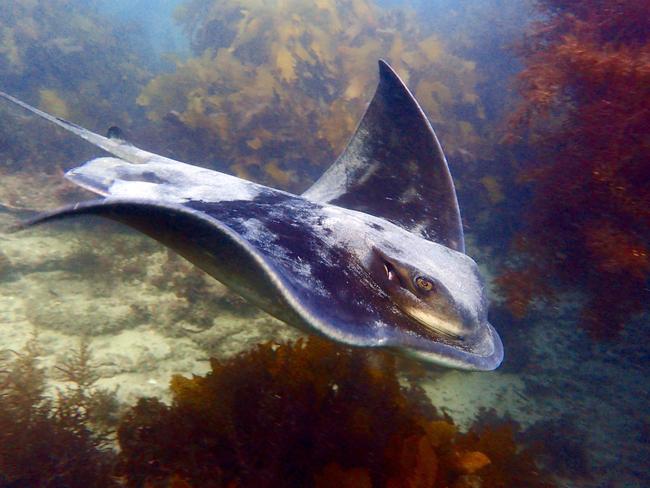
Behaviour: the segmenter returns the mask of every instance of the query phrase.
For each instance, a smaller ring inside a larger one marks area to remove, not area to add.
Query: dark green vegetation
[[[129,46],[146,46],[134,27],[114,25],[98,15],[92,1],[53,0],[49,1],[13,1],[0,3],[0,72],[3,90],[36,103],[42,108],[54,114],[96,128],[103,134],[108,127],[94,127],[105,121],[128,128],[133,120],[138,118],[137,111],[127,112],[129,104],[123,104],[124,100],[134,100],[146,79],[151,76],[146,59],[147,47],[134,48]],[[0,171],[28,171],[52,174],[63,165],[91,154],[83,146],[58,137],[56,131],[41,131],[37,123],[20,126],[0,124],[0,140],[2,144],[2,158]],[[58,151],[54,160],[50,152],[53,147]],[[34,132],[39,134],[38,140],[32,140]],[[21,141],[17,145],[8,141]]]

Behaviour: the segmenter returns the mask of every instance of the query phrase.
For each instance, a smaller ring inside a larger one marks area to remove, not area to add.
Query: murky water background
[[[585,204],[580,215],[557,215],[558,219],[581,222],[593,212],[594,227],[571,227],[556,240],[569,242],[562,266],[541,260],[555,240],[531,243],[519,233],[548,208],[534,207],[545,190],[547,202],[565,199],[583,190],[560,178],[542,179],[527,158],[563,154],[561,139],[553,152],[537,144],[552,129],[573,130],[560,113],[578,103],[570,97],[552,108],[551,122],[513,135],[512,122],[527,92],[516,91],[516,78],[532,61],[525,48],[534,21],[551,22],[552,12],[534,9],[533,2],[432,2],[193,0],[179,1],[101,2],[21,0],[0,5],[0,89],[54,114],[101,133],[117,124],[138,147],[294,192],[301,192],[328,167],[345,145],[375,88],[377,58],[389,60],[422,104],[444,146],[457,187],[470,255],[478,262],[491,288],[491,321],[504,338],[505,362],[496,372],[476,373],[436,369],[423,372],[400,360],[395,370],[400,382],[422,388],[422,419],[445,418],[460,432],[509,432],[489,445],[454,439],[456,462],[445,458],[427,430],[432,448],[402,443],[403,452],[416,452],[420,462],[386,454],[406,473],[394,478],[373,464],[349,464],[322,458],[308,486],[439,486],[453,474],[457,486],[646,486],[648,482],[648,301],[648,237],[643,193],[627,191],[626,168],[642,179],[649,174],[647,147],[629,156],[630,164],[616,170],[623,189],[604,200],[619,202],[620,213],[606,214]],[[67,455],[65,443],[91,467],[95,448],[128,452],[112,481],[134,486],[196,486],[189,464],[173,464],[160,447],[154,476],[137,478],[124,436],[142,412],[130,410],[143,396],[182,405],[188,389],[168,386],[173,375],[207,375],[212,357],[227,362],[269,341],[292,342],[304,335],[261,313],[161,245],[120,226],[100,220],[73,221],[0,236],[0,346],[3,364],[0,402],[11,415],[0,418],[5,457],[0,456],[0,486],[75,486],[87,477],[58,461]],[[90,197],[62,179],[62,172],[99,154],[94,148],[3,103],[0,109],[0,224],[4,228],[36,211]],[[643,59],[633,57],[649,45],[632,22],[591,40],[588,47],[598,54],[626,42],[626,65],[642,73]],[[56,423],[49,446],[29,452],[36,426],[33,418]],[[253,468],[247,463],[248,477],[228,478],[226,465],[210,486],[250,486]],[[606,73],[602,96],[617,92],[617,65],[600,60]],[[511,474],[525,464],[514,453],[527,451],[539,484]],[[595,18],[586,14],[563,28],[578,40]],[[491,460],[490,468],[470,466],[468,454],[481,451]],[[377,419],[360,408],[349,426],[372,425]],[[78,473],[72,483],[61,473],[46,481],[39,469]],[[313,432],[294,441],[305,449],[318,436]],[[110,473],[113,461],[98,461],[95,473]],[[300,364],[331,354],[324,346]],[[257,413],[276,408],[260,396]],[[317,370],[320,378],[338,374],[334,367]],[[391,375],[377,365],[378,376],[391,385]],[[580,2],[573,15],[582,15],[591,2]],[[634,147],[638,139],[622,137],[621,146]],[[625,222],[624,230],[609,228],[616,220]],[[359,397],[371,388],[359,380]],[[250,364],[271,366],[257,357]],[[12,411],[32,411],[25,419]],[[302,400],[287,397],[286,406]],[[531,260],[540,268],[525,268]],[[82,378],[67,373],[85,371]]]

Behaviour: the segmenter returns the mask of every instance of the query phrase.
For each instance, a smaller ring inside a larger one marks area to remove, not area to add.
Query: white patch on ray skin
[[[401,203],[409,203],[417,200],[421,198],[421,197],[418,191],[415,187],[411,187],[402,193],[399,199]]]
[[[326,297],[330,296],[329,292],[323,287],[322,283],[314,278],[312,268],[309,263],[298,257],[297,259],[290,257],[285,248],[279,244],[276,236],[270,233],[264,223],[255,218],[245,219],[236,219],[243,230],[241,234],[243,238],[252,243],[259,249],[272,259],[279,265],[292,271],[292,277],[296,283],[303,287],[308,288],[319,295]]]
[[[360,178],[358,178],[356,183],[360,186],[364,184],[376,171],[380,169],[380,164],[376,162],[374,162],[366,166],[366,169],[363,174]]]
[[[423,223],[418,223],[413,226],[414,227],[408,228],[409,232],[419,235],[421,235],[427,231],[428,223],[421,222]]]
[[[190,200],[208,202],[243,200],[253,200],[264,187],[236,177],[215,171],[163,158],[150,157],[148,161],[138,164],[133,164],[118,158],[105,157],[92,160],[77,168],[72,169],[66,173],[66,178],[83,187],[106,196],[122,198],[140,198],[158,200],[173,203],[182,203]],[[151,177],[155,181],[148,181]]]
[[[357,177],[360,172],[364,173],[360,182],[367,180],[379,167],[379,165],[370,166],[364,153],[366,149],[366,140],[369,136],[367,129],[359,128],[355,136],[350,142],[344,153],[346,160],[346,164],[344,165],[334,163],[319,179],[316,183],[303,193],[303,197],[315,202],[323,202],[332,201],[339,197],[348,191],[348,185],[349,175],[353,175]]]
[[[268,231],[265,225],[262,224],[258,219],[252,218],[241,218],[236,220],[242,226],[243,230],[240,235],[250,242],[255,243],[258,247],[262,245],[268,235]]]

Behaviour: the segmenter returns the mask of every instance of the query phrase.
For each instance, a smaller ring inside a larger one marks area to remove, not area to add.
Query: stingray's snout
[[[371,272],[376,281],[402,312],[427,330],[437,335],[453,340],[462,341],[472,336],[479,328],[477,322],[473,316],[460,308],[456,303],[448,290],[441,282],[412,266],[390,257],[374,246],[373,251],[373,261],[371,265]]]

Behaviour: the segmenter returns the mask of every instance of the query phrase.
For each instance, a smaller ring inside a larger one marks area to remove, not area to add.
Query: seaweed
[[[650,276],[650,159],[647,141],[647,129],[650,125],[650,43],[646,20],[650,15],[650,4],[641,0],[625,2],[539,0],[537,4],[544,19],[533,25],[519,48],[525,67],[517,80],[522,101],[511,117],[511,142],[528,148],[528,155],[520,164],[519,182],[532,193],[523,213],[525,225],[514,238],[512,248],[520,257],[497,280],[513,313],[521,318],[535,301],[551,302],[569,290],[578,290],[584,297],[580,312],[580,325],[596,339],[614,338],[630,318],[646,310],[650,299],[647,283]]]
[[[451,155],[462,149],[470,150],[479,143],[479,126],[484,117],[475,88],[477,79],[475,63],[452,54],[428,25],[424,25],[412,11],[383,9],[370,0],[320,0],[315,6],[298,0],[261,2],[253,0],[192,0],[182,4],[175,16],[190,38],[195,57],[177,61],[175,73],[159,75],[149,82],[137,99],[151,120],[165,127],[167,134],[174,134],[181,159],[193,161],[220,161],[218,169],[294,191],[302,189],[332,162],[354,130],[376,82],[376,60],[385,57],[411,87],[433,121]],[[461,113],[462,117],[451,116],[452,112]]]
[[[559,417],[539,421],[525,431],[526,444],[536,447],[536,459],[540,461],[550,470],[558,475],[576,481],[590,478],[590,467],[586,448],[587,442],[586,433],[576,428],[576,418],[572,415],[564,414]],[[553,449],[544,448],[551,445]]]
[[[540,474],[533,458],[515,443],[513,427],[494,426],[461,434],[450,418],[440,415],[418,386],[400,377],[394,354],[345,348],[323,339],[311,337],[288,344],[266,343],[226,361],[211,360],[212,371],[205,376],[184,377],[176,376],[172,379],[173,402],[170,407],[155,399],[142,399],[124,417],[118,429],[120,451],[117,473],[127,486],[193,486],[210,487],[233,486],[352,486],[423,487],[516,486],[539,487],[552,486],[545,475]]]
[[[81,0],[51,0],[53,1],[0,2],[0,73],[3,91],[10,93],[58,116],[68,118],[102,133],[112,123],[127,128],[142,115],[135,109],[124,111],[124,100],[134,100],[152,70],[143,38],[136,29],[109,21],[100,15],[95,3]],[[41,131],[37,142],[33,136],[40,124],[32,121],[19,124],[1,124],[0,131],[3,154],[0,169],[13,173],[26,170],[54,175],[60,168],[58,161],[81,159],[92,154],[89,149],[76,141],[72,142],[55,131]],[[95,128],[97,121],[106,125]]]
[[[425,373],[418,367],[387,352],[376,352],[347,348],[314,336],[283,344],[269,342],[224,361],[211,359],[212,371],[205,376],[172,377],[173,404],[167,405],[155,398],[142,399],[119,418],[114,394],[96,389],[97,371],[88,342],[82,339],[78,349],[58,362],[55,368],[58,378],[68,384],[53,396],[46,391],[46,370],[38,364],[39,351],[35,336],[21,352],[5,352],[0,379],[0,486],[120,486],[155,487],[314,486],[323,488],[336,486],[435,487],[522,487],[543,488],[552,486],[550,474],[542,472],[536,458],[548,459],[516,440],[522,435],[517,424],[483,416],[467,433],[460,432],[450,417],[440,414],[414,380]],[[120,450],[113,451],[115,430]]]
[[[47,394],[45,369],[38,364],[39,350],[35,334],[20,352],[6,351],[3,359],[0,380],[0,486],[82,487],[95,486],[105,487],[116,486],[111,476],[115,458],[111,445],[111,430],[108,413],[114,411],[115,403],[111,394],[95,390],[92,386],[94,379],[87,344],[82,343],[78,351],[71,355],[58,367],[65,380],[71,383],[69,389],[59,390],[56,399]]]

